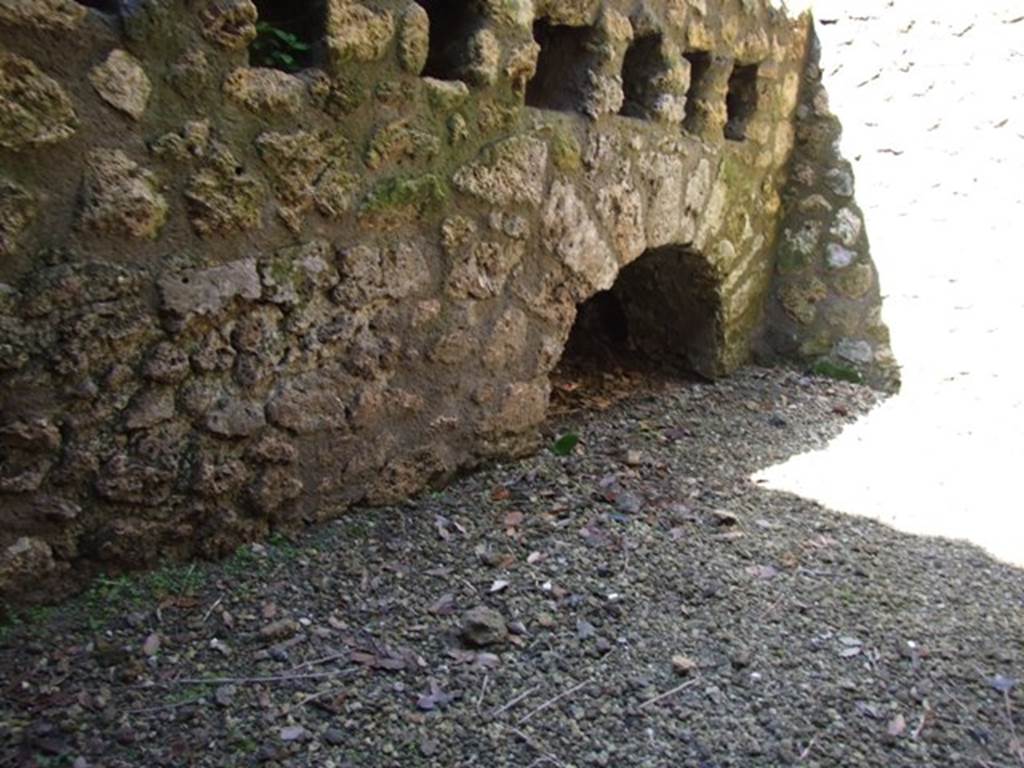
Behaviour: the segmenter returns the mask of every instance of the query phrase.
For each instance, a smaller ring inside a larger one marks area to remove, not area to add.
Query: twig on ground
[[[315,666],[341,659],[349,659],[349,651],[335,653],[316,659],[303,662],[288,670],[288,673],[295,672],[307,667]]]
[[[188,685],[252,684],[259,683],[274,683],[301,680],[334,678],[353,673],[357,671],[355,667],[323,673],[290,674],[244,677],[189,678],[179,678],[162,681],[158,681],[152,684],[159,686]]]
[[[558,702],[590,684],[595,678],[591,677],[586,680],[546,701],[525,715],[518,721],[518,725],[521,725],[538,713],[548,708]]]
[[[220,605],[223,600],[223,595],[216,600],[204,614],[201,620],[201,623],[205,623],[216,608]]]
[[[195,696],[181,701],[165,704],[148,707],[127,710],[127,714],[143,714],[174,709],[203,701],[205,697],[201,696]]]
[[[926,699],[923,703],[924,705],[924,710],[917,726],[912,734],[913,739],[918,739],[931,718],[932,714],[932,709]]]
[[[283,708],[283,713],[286,714],[294,709],[301,707],[314,702],[326,696],[338,692],[334,689],[329,688],[315,693],[308,694],[302,697],[292,705]]]
[[[489,676],[485,674],[483,680],[478,698],[475,707],[476,711],[479,711],[482,704],[489,681]]]
[[[701,678],[697,677],[679,685],[640,704],[637,709],[643,709],[651,705],[697,684]]]
[[[541,765],[545,763],[550,763],[556,766],[564,766],[564,764],[548,749],[518,728],[512,727],[510,731],[524,741],[528,746],[539,754],[538,758],[529,764],[528,768]]]
[[[521,693],[505,704],[491,713],[491,717],[497,717],[513,707],[538,689],[539,686],[534,686]]]
[[[807,759],[815,745],[823,733],[816,733],[811,739],[806,747],[801,753],[798,758],[798,762],[801,762]]]

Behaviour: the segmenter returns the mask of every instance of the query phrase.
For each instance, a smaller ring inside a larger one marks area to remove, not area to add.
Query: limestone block
[[[37,202],[34,196],[22,187],[0,176],[0,258],[13,253],[15,251],[19,236],[34,218],[37,210]]]
[[[475,241],[459,251],[453,259],[447,282],[447,290],[450,295],[461,298],[487,299],[500,295],[512,270],[518,265],[523,257],[525,250],[521,243],[510,244],[496,241]]]
[[[161,383],[177,383],[186,378],[190,372],[189,357],[183,349],[168,342],[161,342],[150,351],[143,366],[143,375],[149,380]]]
[[[143,390],[135,396],[125,412],[125,427],[129,430],[145,429],[174,418],[175,412],[174,390],[166,387],[157,387]]]
[[[61,444],[61,435],[59,429],[47,418],[36,417],[19,419],[0,428],[0,443],[5,449],[23,452],[36,453],[45,453],[57,450]]]
[[[467,52],[467,62],[465,67],[464,76],[472,83],[483,86],[493,85],[497,80],[502,51],[501,46],[496,36],[490,29],[480,28],[469,38]]]
[[[71,32],[77,28],[86,15],[87,10],[84,5],[74,0],[0,0],[0,22],[11,25],[57,32]]]
[[[861,263],[836,273],[835,282],[838,291],[844,296],[851,299],[860,299],[867,295],[874,284],[875,278],[874,270],[869,263]]]
[[[423,6],[416,2],[410,2],[402,14],[400,23],[398,49],[399,61],[403,69],[411,74],[418,75],[422,72],[426,64],[429,50],[429,17]]]
[[[151,172],[142,168],[120,150],[96,149],[88,154],[84,185],[83,204],[80,220],[83,229],[101,234],[140,238],[155,238],[166,221],[168,208],[167,200],[157,191],[156,178]]]
[[[237,459],[207,454],[200,457],[196,465],[194,480],[194,487],[197,493],[206,498],[216,498],[229,495],[237,492],[250,480],[250,473],[245,464]]]
[[[256,402],[229,397],[225,397],[207,413],[204,423],[205,429],[216,436],[228,438],[248,437],[259,431],[266,423],[263,406]]]
[[[354,394],[351,384],[344,379],[322,372],[312,372],[284,383],[274,392],[267,406],[267,415],[272,424],[297,434],[307,434],[323,431],[348,430],[347,404]]]
[[[162,310],[175,317],[185,319],[195,316],[213,315],[221,311],[236,299],[255,300],[261,297],[261,285],[255,259],[244,259],[211,268],[166,274],[159,278],[158,287]]]
[[[833,269],[842,269],[850,266],[856,260],[857,256],[856,252],[836,243],[829,243],[826,247],[826,261],[829,267]]]
[[[100,496],[113,502],[153,507],[163,503],[170,495],[172,482],[176,472],[169,468],[150,464],[134,459],[123,453],[119,453],[112,458],[101,468],[99,477],[96,483],[96,489]]]
[[[298,449],[282,435],[272,434],[265,434],[247,450],[246,456],[251,460],[261,464],[293,464],[298,458]]]
[[[510,307],[502,315],[493,327],[486,341],[483,352],[483,361],[490,370],[495,371],[517,363],[526,347],[529,324],[526,314],[518,308]]]
[[[352,306],[356,306],[381,299],[399,299],[411,295],[424,288],[430,280],[430,272],[422,249],[413,242],[398,241],[380,245],[362,244],[345,249],[341,252],[339,262],[341,282],[335,294],[338,301]]]
[[[548,145],[539,139],[529,136],[521,135],[504,140],[485,149],[479,159],[461,168],[455,173],[453,181],[458,189],[496,205],[507,205],[515,203],[527,203],[535,206],[542,203],[548,154]]]
[[[249,490],[249,497],[254,507],[263,514],[270,514],[280,509],[300,496],[304,488],[301,480],[294,476],[293,470],[282,467],[268,467],[252,486]]]
[[[591,291],[607,289],[611,286],[618,271],[618,264],[611,250],[601,237],[583,201],[579,196],[574,186],[562,180],[555,180],[541,216],[541,234],[543,247],[558,256],[567,267],[582,278]]]
[[[186,98],[194,96],[204,90],[210,81],[212,75],[209,57],[202,49],[193,49],[186,52],[171,66],[170,79],[171,84],[178,93]]]
[[[54,572],[57,568],[50,545],[38,537],[25,537],[19,538],[0,553],[0,594],[10,594],[25,587]]]
[[[431,133],[411,126],[406,118],[388,123],[380,127],[371,137],[365,158],[366,164],[372,171],[387,165],[393,165],[403,161],[418,163],[428,162],[439,153],[441,141]]]
[[[652,153],[642,158],[640,172],[648,190],[647,226],[648,242],[651,247],[667,244],[674,241],[680,226],[681,214],[684,208],[683,171],[682,160],[677,156],[659,153]]]
[[[600,4],[600,0],[537,0],[536,7],[536,18],[546,18],[552,25],[585,26],[594,23]]]
[[[529,28],[534,20],[534,9],[532,0],[484,0],[481,4],[486,18],[500,25],[514,26],[524,29]]]
[[[391,44],[395,34],[395,19],[390,11],[374,8],[355,0],[329,0],[326,38],[333,66],[337,71],[347,61],[366,62],[378,60],[384,56]]]
[[[794,321],[803,325],[809,325],[815,318],[817,314],[816,305],[828,297],[828,290],[826,285],[815,276],[802,281],[788,284],[782,290],[780,298],[784,310]]]
[[[338,164],[333,164],[326,169],[317,180],[313,192],[314,203],[319,211],[325,216],[332,218],[337,218],[353,209],[360,182],[360,176],[344,170]]]
[[[257,36],[256,24],[258,17],[257,7],[251,0],[218,0],[214,2],[210,2],[200,15],[202,35],[209,41],[225,49],[238,50],[246,48]]]
[[[605,229],[611,236],[611,244],[615,247],[620,265],[624,265],[638,258],[644,251],[647,245],[643,202],[642,196],[628,180],[617,184],[601,188],[598,193],[597,212]]]
[[[89,75],[89,80],[102,99],[115,108],[136,120],[140,120],[145,112],[152,89],[151,83],[144,69],[135,57],[121,49],[114,49],[105,61],[92,69]]]
[[[874,361],[874,353],[871,345],[868,341],[843,338],[838,341],[835,347],[835,354],[839,357],[850,362],[862,364],[867,364]]]
[[[425,90],[429,102],[435,109],[446,112],[454,110],[466,102],[470,94],[468,86],[461,81],[449,81],[427,77],[422,79],[422,84]]]
[[[78,119],[71,101],[61,86],[53,79],[45,74],[30,60],[12,53],[0,51],[0,147],[15,150],[41,146],[66,140],[74,134],[78,126]]]
[[[848,206],[839,210],[830,230],[830,234],[846,247],[851,247],[855,246],[860,237],[863,227],[863,223],[859,214]]]
[[[505,67],[505,75],[512,84],[514,90],[520,93],[524,93],[528,83],[535,76],[540,52],[540,47],[534,40],[513,49],[509,55]]]
[[[231,101],[257,115],[268,113],[291,115],[298,113],[306,103],[307,93],[306,83],[300,78],[277,69],[265,68],[241,67],[232,71],[225,79],[223,85],[224,93]]]
[[[246,173],[230,151],[223,147],[214,147],[210,161],[191,176],[184,192],[191,224],[198,233],[202,235],[226,233],[255,228],[260,225],[265,196],[264,186],[254,177]]]

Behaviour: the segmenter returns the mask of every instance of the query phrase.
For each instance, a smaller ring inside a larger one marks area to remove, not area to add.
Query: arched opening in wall
[[[745,141],[748,123],[756,111],[758,103],[758,64],[744,65],[737,64],[733,70],[728,83],[727,104],[727,120],[724,130],[726,139],[734,141]]]
[[[690,83],[686,98],[684,126],[687,130],[693,131],[699,118],[699,101],[707,89],[706,80],[711,67],[712,59],[710,52],[704,51],[693,51],[683,55],[690,64]]]
[[[120,14],[120,0],[76,0],[77,4],[108,14]]]
[[[427,61],[422,76],[443,80],[459,80],[468,81],[467,68],[469,62],[470,42],[475,33],[481,28],[484,20],[475,3],[470,0],[416,0],[427,12],[429,20],[429,44]]]
[[[654,99],[659,95],[652,88],[665,69],[665,62],[661,52],[662,36],[656,33],[642,36],[634,40],[627,50],[624,58],[622,73],[624,100],[620,115],[638,118],[649,118]]]
[[[250,65],[278,69],[288,72],[294,72],[313,66],[320,58],[326,26],[326,0],[255,0],[258,12],[257,35],[249,47]]]
[[[678,379],[710,378],[717,374],[716,362],[720,348],[720,305],[712,268],[700,253],[686,245],[671,245],[647,250],[640,258],[623,268],[610,290],[601,291],[580,304],[565,349],[553,375],[553,405],[556,412],[587,406],[588,401],[615,399],[615,392],[624,382],[662,380],[667,377]]]
[[[563,111],[583,112],[582,87],[588,66],[594,57],[587,44],[594,31],[589,27],[576,27],[552,24],[546,19],[539,19],[533,25],[533,35],[540,48],[535,76],[527,84],[525,100],[527,106],[543,109]]]

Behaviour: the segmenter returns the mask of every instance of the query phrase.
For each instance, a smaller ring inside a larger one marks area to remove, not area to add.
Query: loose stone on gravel
[[[469,610],[463,618],[462,637],[470,644],[479,647],[504,643],[508,639],[509,632],[505,619],[497,610],[482,606]]]

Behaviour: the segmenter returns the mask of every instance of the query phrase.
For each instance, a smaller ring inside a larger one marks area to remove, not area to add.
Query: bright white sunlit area
[[[855,167],[858,199],[863,208],[885,299],[885,318],[892,330],[892,347],[902,368],[902,391],[840,435],[825,450],[799,455],[754,477],[763,486],[795,493],[846,513],[869,516],[907,532],[969,540],[1005,562],[1024,564],[1024,296],[1024,5],[1018,0],[981,0],[977,2],[902,0],[823,0],[814,5],[822,44],[822,63],[833,110],[844,120],[843,152]]]

